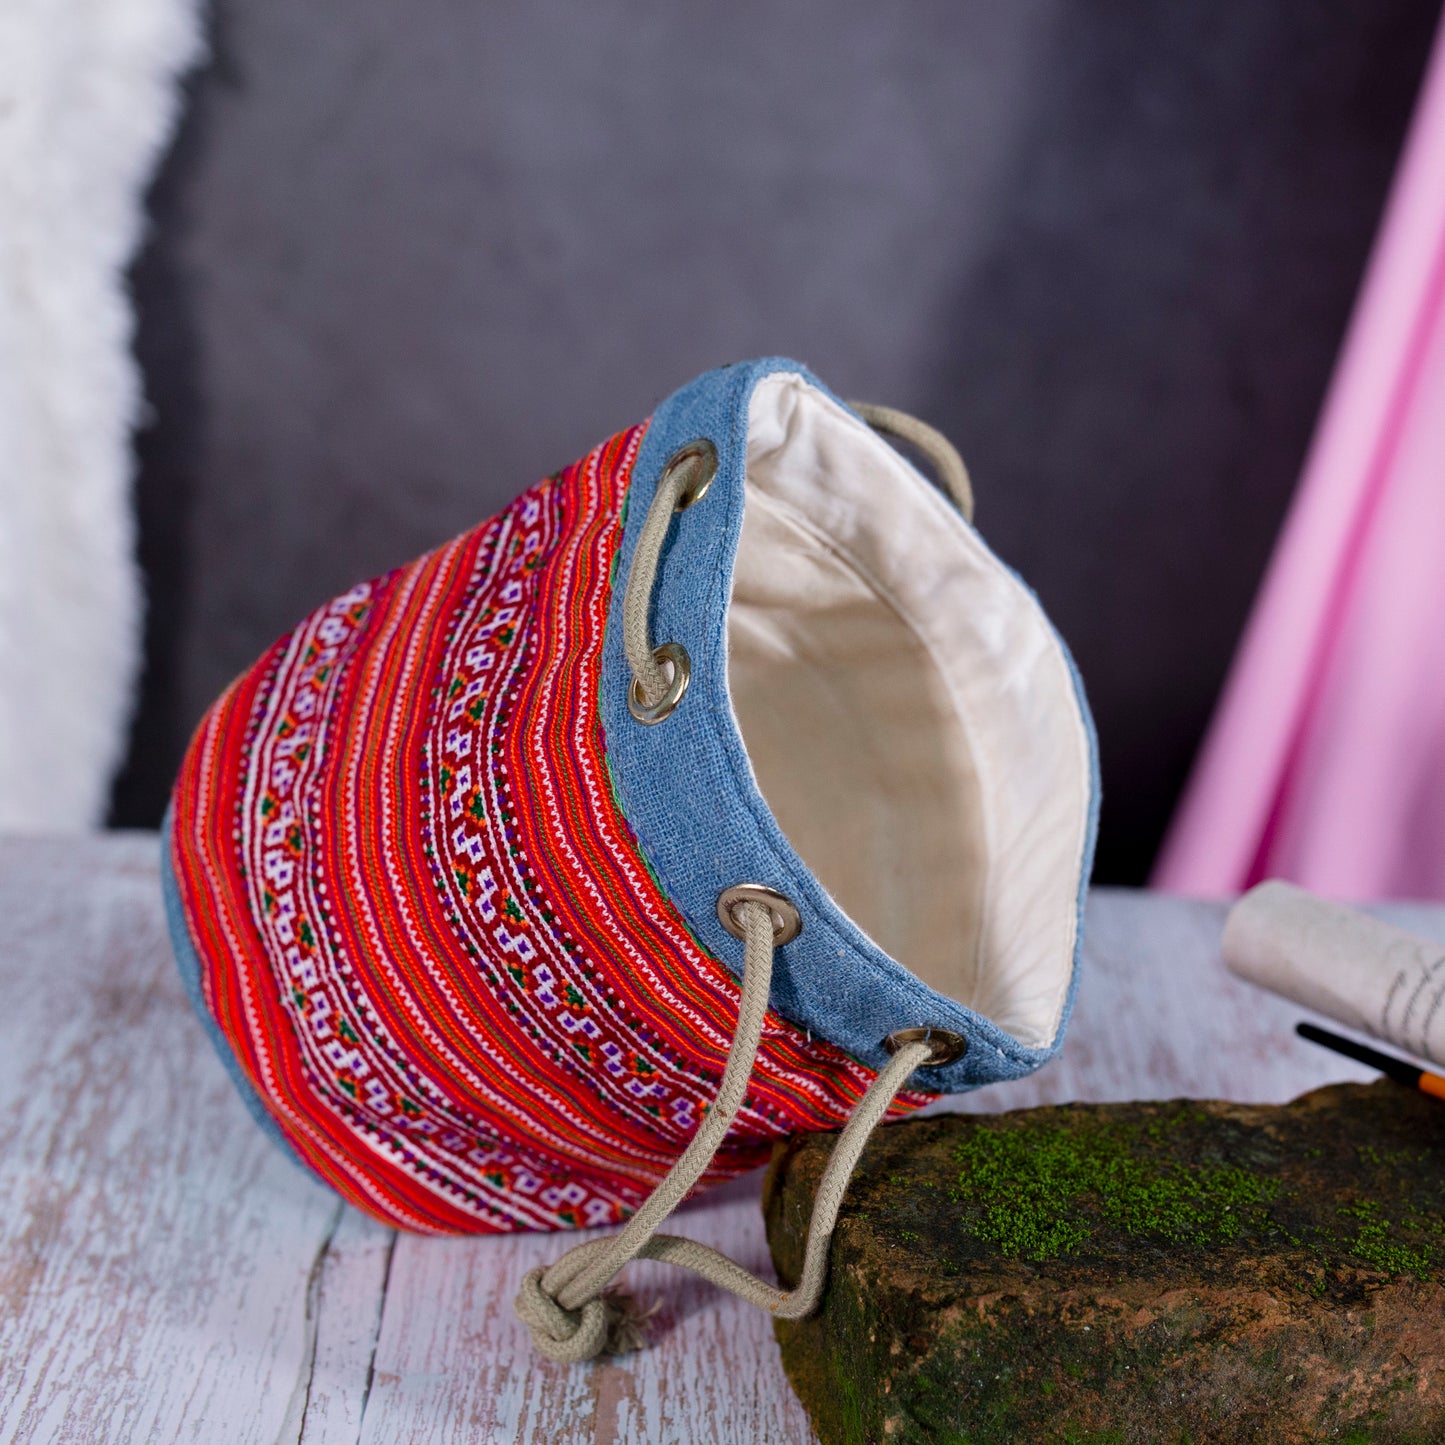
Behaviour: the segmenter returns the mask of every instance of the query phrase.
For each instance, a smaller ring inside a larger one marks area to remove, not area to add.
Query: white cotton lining
[[[1071,971],[1092,784],[1089,742],[1067,657],[1037,603],[938,492],[868,427],[796,373],[777,373],[757,384],[750,406],[745,507],[729,614],[729,686],[736,718],[760,790],[791,845],[845,913],[885,951],[932,988],[987,1017],[1028,1047],[1047,1047],[1057,1036]],[[900,1018],[899,1028],[938,1021]]]

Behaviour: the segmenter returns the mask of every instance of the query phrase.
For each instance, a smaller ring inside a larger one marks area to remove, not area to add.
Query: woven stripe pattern
[[[679,1156],[716,1091],[737,1016],[739,987],[730,970],[700,947],[652,875],[611,788],[598,696],[603,640],[630,472],[645,426],[618,434],[571,468],[534,486],[498,517],[405,567],[354,589],[313,613],[232,685],[200,724],[174,791],[171,861],[209,1010],[249,1082],[299,1157],[349,1201],[392,1225],[425,1232],[486,1232],[604,1225],[627,1216]],[[871,1070],[770,1013],[745,1109],[704,1183],[754,1167],[779,1135],[841,1126],[874,1075]]]

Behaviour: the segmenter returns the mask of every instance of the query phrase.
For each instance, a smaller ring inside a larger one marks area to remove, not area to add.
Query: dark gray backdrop
[[[641,7],[568,0],[499,5],[469,0],[217,0],[212,62],[195,80],[179,140],[151,199],[156,230],[134,278],[152,423],[139,438],[142,554],[151,592],[147,669],[130,759],[114,793],[116,823],[155,823],[189,729],[213,695],[297,617],[327,596],[458,533],[712,364],[773,351],[804,359],[840,392],[904,406],[948,430],[971,462],[984,534],[1033,584],[1077,654],[1099,721],[1106,793],[1098,878],[1142,881],[1204,725],[1292,488],[1374,230],[1439,9],[1438,0],[1203,0],[1093,4],[1055,0],[784,0]]]

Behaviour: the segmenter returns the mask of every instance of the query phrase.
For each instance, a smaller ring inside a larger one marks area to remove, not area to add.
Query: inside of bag
[[[778,373],[759,382],[751,400],[744,513],[729,616],[729,684],[736,717],[761,792],[792,846],[846,914],[884,950],[932,988],[987,1017],[1027,1046],[1048,1046],[1058,1033],[1070,973],[1091,789],[1089,745],[1067,657],[1032,594],[989,552],[951,504],[877,434],[798,374]],[[936,1021],[900,1018],[899,1028]]]

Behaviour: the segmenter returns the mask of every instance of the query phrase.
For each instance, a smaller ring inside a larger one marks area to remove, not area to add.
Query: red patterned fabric
[[[699,947],[653,878],[611,790],[597,697],[604,630],[629,472],[645,427],[616,436],[566,472],[537,484],[501,515],[440,549],[319,609],[276,645],[216,703],[194,737],[174,795],[172,862],[209,1009],[253,1087],[299,1156],[352,1203],[397,1226],[426,1231],[549,1229],[616,1222],[638,1204],[679,1155],[715,1092],[736,1021],[739,987],[729,970]],[[775,1136],[842,1124],[873,1072],[770,1014],[745,1111],[707,1178],[716,1181],[758,1164]]]

